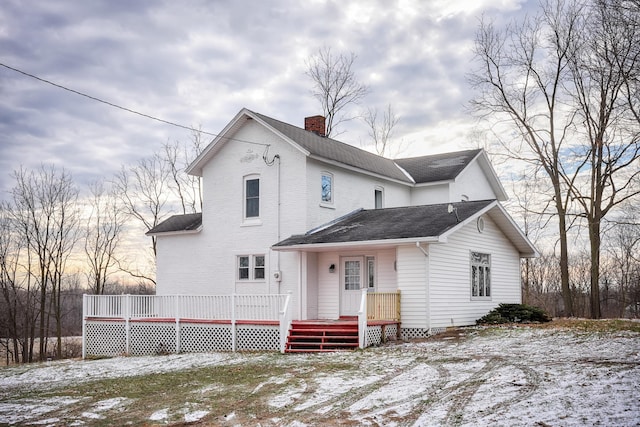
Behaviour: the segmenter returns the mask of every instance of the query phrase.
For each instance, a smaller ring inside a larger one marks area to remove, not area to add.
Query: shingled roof
[[[364,242],[388,240],[436,238],[496,202],[493,200],[477,201],[452,203],[458,213],[448,211],[448,204],[440,204],[366,210],[358,210],[327,226],[312,230],[305,234],[293,236],[274,245],[274,248],[318,244],[330,244],[352,242]]]
[[[149,236],[164,233],[187,232],[192,231],[196,231],[202,226],[202,213],[191,213],[193,214],[174,215],[154,227],[145,234]]]
[[[426,183],[451,180],[455,179],[462,171],[482,150],[480,149],[470,150],[408,158],[400,159],[396,159],[394,162],[404,169],[413,178],[416,183]]]
[[[323,137],[299,127],[294,126],[255,112],[250,112],[279,132],[299,145],[313,156],[323,159],[334,161],[404,182],[412,183],[411,179],[399,168],[393,160],[377,155],[353,146],[327,137]]]

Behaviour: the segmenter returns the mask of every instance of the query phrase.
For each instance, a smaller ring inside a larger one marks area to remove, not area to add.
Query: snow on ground
[[[285,374],[272,377],[248,392],[252,394],[264,393],[267,405],[280,414],[260,425],[297,426],[325,425],[340,421],[363,425],[414,426],[529,426],[536,425],[567,426],[599,425],[604,426],[640,426],[640,334],[631,332],[591,333],[552,329],[506,328],[484,331],[471,327],[460,337],[390,345],[361,352],[314,355],[287,355],[275,358],[271,355],[218,353],[121,358],[88,361],[65,361],[0,369],[0,424],[57,424],[46,414],[81,400],[67,398],[11,401],[12,393],[73,384],[103,378],[123,378],[136,375],[173,371],[202,366],[237,364],[264,359],[287,368]],[[112,398],[95,403],[82,422],[90,426],[93,419],[108,420],[109,410],[125,411],[133,402],[124,398]],[[194,422],[206,417],[211,410],[186,401],[181,413],[185,422]],[[169,408],[149,408],[148,421],[164,423],[171,415]],[[319,360],[353,367],[324,372],[316,367]],[[224,420],[228,425],[241,424],[242,415],[239,409]],[[194,391],[194,395],[219,390],[219,383]]]

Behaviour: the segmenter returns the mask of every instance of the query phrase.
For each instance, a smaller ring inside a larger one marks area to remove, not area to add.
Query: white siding
[[[415,206],[451,202],[450,195],[449,184],[439,184],[437,185],[433,185],[419,186],[411,189],[411,205]]]
[[[377,287],[376,291],[381,292],[394,292],[398,289],[397,284],[397,275],[394,267],[396,259],[396,252],[393,248],[388,250],[381,250],[372,255],[375,256],[377,279]]]
[[[429,328],[427,304],[428,300],[427,289],[427,260],[425,256],[419,249],[413,246],[399,246],[397,249],[397,267],[398,287],[401,292],[401,306],[402,328],[420,328],[425,329]]]
[[[308,160],[306,181],[307,185],[306,192],[307,196],[308,230],[319,226],[360,208],[369,209],[375,208],[374,197],[375,188],[383,188],[384,207],[408,206],[410,201],[410,190],[408,186],[375,178],[346,169],[312,160]],[[321,172],[330,172],[333,176],[333,206],[321,205]]]
[[[483,200],[496,199],[496,196],[478,162],[477,161],[471,163],[456,179],[454,183],[451,186],[450,202],[454,202],[461,201],[463,194],[467,196],[469,200]]]
[[[479,233],[475,222],[469,224],[449,238],[447,243],[430,245],[430,294],[431,328],[474,324],[476,320],[501,303],[521,303],[521,293],[519,267],[519,255],[512,245],[505,237],[488,216],[484,216],[485,226],[483,233]],[[471,251],[491,254],[491,298],[472,300],[471,295],[470,272],[470,255]]]

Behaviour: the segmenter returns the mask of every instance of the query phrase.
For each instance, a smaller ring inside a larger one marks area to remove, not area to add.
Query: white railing
[[[132,319],[157,318],[186,319],[215,320],[244,320],[279,321],[280,312],[289,295],[233,295],[163,295],[159,296],[149,295],[84,295],[84,303],[83,312],[85,318]]]
[[[126,335],[126,353],[130,350],[130,321],[155,319],[176,322],[176,350],[180,352],[180,333],[181,323],[190,320],[226,321],[231,324],[232,341],[231,348],[236,351],[236,332],[238,321],[271,321],[279,323],[281,352],[284,348],[292,319],[290,301],[291,295],[231,295],[84,295],[83,300],[83,357],[86,357],[86,322],[92,320],[124,320]]]
[[[289,308],[291,296],[291,291],[287,296],[283,307],[279,314],[280,326],[279,334],[280,338],[280,352],[284,353],[286,349],[286,343],[290,328],[291,328],[292,318],[291,310]]]
[[[360,349],[364,349],[366,346],[367,317],[367,295],[368,293],[366,288],[362,288],[362,292],[360,305],[358,313],[358,324],[359,346]]]

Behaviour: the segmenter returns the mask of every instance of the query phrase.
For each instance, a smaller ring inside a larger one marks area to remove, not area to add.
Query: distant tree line
[[[0,202],[0,345],[7,362],[20,363],[63,357],[62,337],[81,334],[82,294],[139,293],[147,294],[155,292],[155,239],[151,239],[148,252],[127,249],[126,237],[132,233],[143,233],[173,213],[194,212],[201,209],[200,183],[198,179],[185,176],[184,169],[199,152],[204,144],[200,132],[194,132],[189,145],[178,142],[164,144],[161,151],[132,165],[124,166],[113,178],[91,183],[82,196],[69,171],[45,164],[36,170],[19,169],[13,173],[14,185],[7,199]],[[122,283],[125,277],[129,285]]]

